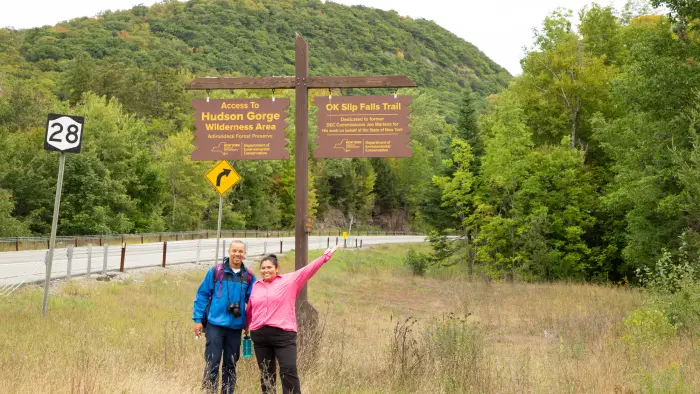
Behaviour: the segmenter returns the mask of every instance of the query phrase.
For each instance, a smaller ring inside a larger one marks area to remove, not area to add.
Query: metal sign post
[[[217,233],[216,248],[215,263],[218,264],[219,246],[221,235],[222,211],[223,213],[223,197],[224,196],[220,195],[219,203],[218,216]]]
[[[46,267],[46,277],[44,287],[44,293],[42,307],[42,317],[45,316],[47,308],[49,285],[51,276],[53,259],[55,246],[55,242],[60,203],[65,162],[65,153],[60,153],[58,177],[56,191],[54,205],[50,243]]]
[[[220,195],[218,213],[217,236],[215,256],[215,264],[218,264],[219,248],[221,233],[223,206],[223,194],[237,184],[242,179],[227,161],[223,160],[217,163],[205,176],[211,184]]]
[[[45,317],[48,303],[48,295],[51,276],[60,204],[65,163],[65,152],[79,153],[81,149],[84,121],[84,117],[54,114],[49,114],[47,124],[44,145],[45,150],[60,152],[56,191],[52,221],[52,226],[46,265],[46,275],[44,287],[44,293],[42,305],[42,317]]]

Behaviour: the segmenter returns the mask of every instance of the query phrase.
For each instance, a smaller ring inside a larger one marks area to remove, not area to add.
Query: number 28
[[[78,134],[79,128],[74,124],[72,124],[67,127],[67,134],[65,138],[67,142],[72,144],[78,141]],[[63,133],[63,125],[60,123],[53,123],[50,127],[57,130],[53,132],[50,136],[49,141],[54,142],[58,142],[58,143],[62,142],[59,135]]]

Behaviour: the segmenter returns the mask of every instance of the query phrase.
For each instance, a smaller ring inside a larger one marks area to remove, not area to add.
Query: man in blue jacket
[[[246,306],[256,277],[242,264],[246,253],[245,244],[241,241],[233,241],[228,249],[229,257],[223,259],[223,263],[209,269],[197,292],[193,307],[194,333],[199,338],[206,325],[205,368],[203,380],[203,388],[210,392],[215,392],[218,385],[218,370],[223,356],[222,381],[222,393],[233,393],[236,381],[236,374],[235,367],[240,355],[241,334],[246,325]]]

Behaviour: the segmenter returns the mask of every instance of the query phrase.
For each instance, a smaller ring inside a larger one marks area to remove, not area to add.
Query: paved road
[[[19,284],[44,280],[46,273],[44,260],[48,250],[35,250],[31,251],[7,252],[0,253],[0,296]],[[87,273],[89,259],[90,261],[91,274],[100,274],[104,271],[119,270],[121,255],[121,245],[110,245],[106,248],[96,245],[92,249],[90,260],[87,247],[74,248],[71,266],[71,275],[83,275]],[[167,242],[166,265],[196,262],[199,248],[199,262],[212,263],[215,257],[216,239],[211,239],[200,240],[172,241]],[[162,264],[163,250],[163,243],[151,243],[149,244],[127,245],[125,255],[125,270],[141,267],[158,266]],[[283,253],[294,249],[294,237],[284,237],[282,238],[242,238],[247,243],[248,257],[280,252],[280,241]],[[347,241],[347,248],[354,248],[356,240],[359,247],[361,241],[363,246],[379,244],[425,242],[425,236],[363,236],[358,238],[350,237]],[[51,278],[67,277],[67,249],[55,249]],[[336,237],[314,236],[309,238],[309,250],[325,249],[330,241],[331,246],[336,242]],[[223,239],[227,246],[233,239]],[[343,244],[343,240],[339,239],[338,243]],[[220,259],[223,254],[220,249]]]

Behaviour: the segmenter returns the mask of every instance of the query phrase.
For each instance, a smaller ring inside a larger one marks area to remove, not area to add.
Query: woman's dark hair
[[[262,265],[262,263],[266,261],[270,261],[275,267],[275,268],[279,268],[278,260],[276,255],[272,254],[270,254],[262,259],[260,264]]]

